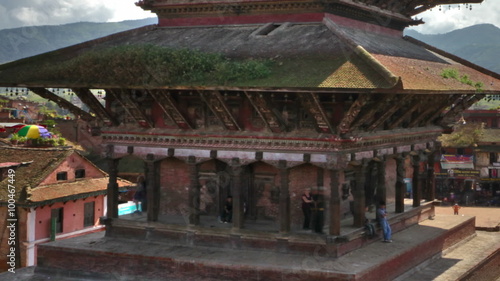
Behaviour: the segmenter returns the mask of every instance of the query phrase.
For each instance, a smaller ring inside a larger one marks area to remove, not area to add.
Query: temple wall
[[[160,215],[171,214],[185,214],[188,210],[188,206],[187,202],[188,196],[189,179],[188,174],[188,165],[184,162],[176,158],[167,158],[161,162],[160,167],[161,174],[160,181]]]

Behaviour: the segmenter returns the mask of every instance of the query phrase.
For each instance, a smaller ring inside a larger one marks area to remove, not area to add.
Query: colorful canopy
[[[17,132],[19,136],[24,136],[30,139],[43,138],[47,138],[51,137],[51,134],[45,127],[37,125],[27,125],[23,127]]]

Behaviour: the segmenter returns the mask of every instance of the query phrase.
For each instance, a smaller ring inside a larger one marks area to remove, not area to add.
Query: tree
[[[483,133],[484,127],[484,123],[468,123],[466,124],[459,124],[454,126],[453,133],[441,135],[438,139],[442,144],[443,147],[450,147],[461,148],[475,146],[480,139]]]

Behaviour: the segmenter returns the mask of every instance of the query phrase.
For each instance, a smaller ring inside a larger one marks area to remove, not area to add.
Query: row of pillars
[[[356,163],[351,163],[355,173],[355,184],[351,187],[354,200],[354,214],[353,226],[358,227],[363,227],[366,219],[365,214],[366,209],[365,186],[370,162],[377,165],[378,175],[376,179],[378,187],[378,199],[385,201],[386,197],[386,159],[378,159],[378,161],[364,159]],[[422,187],[426,190],[425,199],[429,201],[434,200],[434,164],[433,157],[427,157],[427,171],[420,174],[420,163],[422,159],[419,155],[410,154],[413,170],[413,178],[412,183],[413,189],[413,207],[419,207],[422,199]],[[242,177],[243,167],[238,158],[234,158],[230,161],[231,181],[231,193],[233,197],[233,229],[240,229],[244,227],[244,213],[242,185]],[[159,183],[160,171],[158,161],[146,161],[147,202],[148,200],[147,217],[148,221],[157,221],[160,207],[160,187]],[[340,235],[341,225],[341,200],[339,175],[345,169],[332,168],[328,170],[330,174],[329,229],[329,235]],[[188,191],[189,225],[198,225],[200,221],[200,196],[199,167],[194,156],[190,156],[187,161],[190,182]],[[281,181],[279,200],[279,229],[281,233],[288,233],[290,229],[290,214],[289,169],[286,160],[280,160],[278,165]],[[108,207],[107,218],[118,218],[118,187],[117,180],[119,159],[108,158],[109,176],[107,203]],[[396,174],[395,199],[395,213],[404,213],[404,196],[406,192],[406,185],[404,181],[406,172],[405,165],[406,154],[400,154],[395,157],[397,167]],[[148,155],[149,159],[154,159],[153,155]]]

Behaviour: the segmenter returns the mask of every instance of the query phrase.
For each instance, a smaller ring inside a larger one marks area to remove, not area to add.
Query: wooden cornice
[[[334,132],[333,128],[330,123],[327,116],[318,99],[317,94],[313,93],[305,93],[297,96],[301,102],[301,106],[305,108],[311,115],[315,121],[316,128],[318,132],[325,133],[332,133]]]
[[[106,93],[113,96],[115,101],[119,103],[122,107],[138,124],[145,125],[153,129],[154,125],[152,121],[145,113],[141,107],[143,105],[139,103],[134,101],[133,101],[131,97],[130,90],[122,89],[106,89]]]
[[[379,127],[381,125],[387,120],[402,106],[408,102],[406,101],[413,99],[413,95],[408,94],[406,95],[398,95],[394,97],[394,100],[392,100],[391,106],[376,120],[368,127],[368,131],[372,131]]]
[[[234,131],[240,131],[242,130],[229,110],[222,97],[219,91],[203,91],[199,93],[201,98],[206,104],[207,106],[214,114],[223,125],[226,129]]]
[[[112,124],[117,125],[119,124],[116,119],[98,100],[92,93],[88,88],[72,88],[73,92],[79,97],[81,101],[85,104],[96,114],[98,118],[104,121],[108,120],[112,122]]]
[[[61,107],[67,109],[76,116],[78,116],[82,119],[86,121],[91,121],[95,119],[95,117],[90,114],[89,113],[84,111],[70,102],[60,97],[55,94],[44,88],[29,88],[29,90],[38,95],[42,97],[52,101],[56,103]]]
[[[286,126],[282,120],[282,119],[277,116],[274,112],[271,107],[271,102],[266,99],[262,93],[258,93],[254,92],[244,91],[245,95],[268,129],[274,133],[278,133],[286,131]]]
[[[186,117],[180,111],[176,101],[173,98],[170,93],[162,90],[150,90],[148,92],[157,103],[165,114],[181,129],[192,129],[194,128],[190,123]]]

